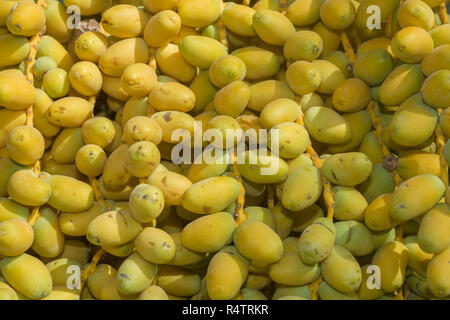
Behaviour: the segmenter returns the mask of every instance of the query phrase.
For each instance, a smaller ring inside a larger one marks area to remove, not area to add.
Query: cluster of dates
[[[123,300],[194,299],[292,300],[319,299],[446,299],[450,298],[450,192],[446,198],[450,153],[450,73],[450,26],[444,0],[269,0],[224,2],[220,0],[46,0],[32,1],[0,0],[0,299],[80,299]],[[198,130],[212,132],[215,138],[192,145]],[[180,162],[173,151],[181,145],[182,152],[193,151]],[[258,139],[245,135],[251,129]],[[234,149],[242,145],[242,155]]]

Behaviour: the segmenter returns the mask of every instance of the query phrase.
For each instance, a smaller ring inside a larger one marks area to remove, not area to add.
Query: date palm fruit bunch
[[[237,300],[372,299],[450,299],[450,195],[448,187],[448,164],[450,160],[450,30],[445,0],[261,0],[257,1],[187,0],[46,0],[32,1],[0,0],[0,299],[77,300],[233,299]],[[215,149],[214,161],[204,161],[222,139],[204,140],[196,149],[195,161],[176,162],[172,154],[184,139],[173,133],[182,132],[193,140],[194,130],[237,133],[236,140],[247,141],[241,153],[232,153],[236,142]],[[254,128],[261,139],[252,148],[242,132]],[[278,143],[278,150],[270,150],[275,139]],[[264,171],[273,165],[277,169],[269,174]]]

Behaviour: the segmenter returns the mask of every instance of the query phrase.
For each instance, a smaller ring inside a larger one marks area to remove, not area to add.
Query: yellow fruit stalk
[[[445,159],[444,148],[445,150],[445,141],[446,141],[443,134],[442,129],[439,123],[437,123],[435,133],[436,139],[435,141],[437,149],[440,159],[440,165],[441,169],[440,176],[441,179],[444,183],[447,188],[449,184],[448,177],[448,165],[446,160]]]
[[[385,161],[391,154],[389,150],[385,144],[383,143],[382,136],[382,129],[380,119],[376,116],[375,103],[374,101],[371,101],[367,107],[367,111],[368,111],[370,116],[371,116],[372,123],[375,128],[375,133],[377,137],[378,142],[382,150]],[[391,171],[391,172],[396,182],[397,187],[401,182],[401,179],[396,169],[395,169]]]
[[[367,111],[368,111],[372,121],[372,123],[375,128],[375,134],[382,151],[384,160],[389,159],[387,158],[392,156],[387,146],[383,143],[382,134],[382,130],[381,123],[380,119],[376,115],[375,106],[375,102],[372,100],[367,107]],[[400,223],[396,228],[396,241],[402,242],[403,238],[403,224]],[[391,174],[394,178],[396,186],[399,186],[401,182],[401,179],[395,167],[391,172]],[[402,290],[396,295],[396,299],[403,300],[403,294]]]
[[[102,194],[99,189],[99,183],[96,177],[94,176],[89,176],[89,181],[93,191],[95,199],[99,203],[105,208],[107,208],[107,204],[106,204]],[[96,101],[96,96],[92,96],[89,98],[89,102],[92,106],[92,109],[95,105]],[[95,115],[92,115],[92,119],[94,116]]]
[[[38,47],[40,40],[40,35],[41,29],[38,33],[31,37],[29,45],[30,51],[26,63],[26,79],[32,84],[34,84],[34,79],[32,71],[35,61]],[[32,227],[36,221],[39,217],[39,207],[34,207],[29,219],[29,223]],[[33,106],[30,106],[26,111],[27,118],[26,125],[33,127]],[[40,174],[40,161],[36,161],[36,162],[33,166],[33,171],[38,175],[43,178]],[[44,9],[48,7],[46,0],[40,0],[36,3]]]
[[[235,215],[236,225],[240,225],[246,218],[246,217],[243,211],[244,207],[245,199],[245,189],[242,184],[242,178],[237,166],[237,159],[238,158],[233,155],[234,159],[233,164],[233,171],[232,176],[239,182],[240,188],[240,192],[237,199]]]
[[[104,249],[100,248],[93,257],[91,261],[88,266],[84,269],[81,278],[80,288],[79,292],[82,292],[85,284],[89,276],[93,273],[96,268],[98,263],[101,258],[105,253]]]
[[[79,292],[81,293],[86,282],[88,278],[93,272],[96,269],[98,262],[105,253],[104,249],[101,249],[96,252],[91,261],[84,269],[81,276],[81,280]],[[89,181],[96,201],[104,208],[108,208],[108,204],[106,203],[102,194],[99,188],[99,183],[96,177],[89,176]],[[89,98],[89,102],[94,109],[96,101],[96,96],[94,95]],[[95,116],[92,112],[92,118]]]
[[[228,48],[229,45],[227,37],[227,32],[224,24],[221,17],[220,16],[215,24],[216,28],[217,27],[219,39],[220,41],[224,46],[224,47]],[[222,12],[224,8],[224,4],[222,1],[221,6],[221,10]]]
[[[156,73],[157,69],[156,50],[155,48],[154,48],[149,48],[149,59],[148,64]],[[154,108],[152,107],[150,103],[148,105],[147,116],[150,117],[156,112]]]
[[[235,222],[238,227],[244,220],[245,222],[246,217],[243,211],[244,207],[245,199],[245,189],[242,184],[242,178],[237,166],[237,158],[233,153],[231,156],[233,160],[233,168],[232,177],[236,179],[239,183],[240,188],[240,192],[238,196],[236,204],[235,217]],[[226,30],[221,18],[215,23],[219,33],[219,39],[221,43],[222,43],[224,47],[228,48],[229,44],[227,39],[227,35]],[[223,7],[223,2],[222,5]]]
[[[331,183],[322,175],[323,193],[324,199],[327,206],[327,218],[331,221],[333,221],[334,211],[334,193],[332,189]],[[319,158],[319,156],[312,146],[310,144],[306,151],[307,154],[310,158],[317,169],[321,170],[323,164],[323,160]],[[322,281],[322,276],[321,276],[309,286],[310,288],[312,300],[318,300],[318,292],[319,286]],[[300,114],[296,122],[297,123],[304,126],[304,115],[299,101],[300,110]]]
[[[444,24],[448,24],[448,20],[447,7],[446,8],[447,1],[444,1],[444,2],[440,4],[439,11],[440,17],[443,25]]]
[[[341,35],[341,39],[342,45],[345,51],[345,52],[349,59],[352,64],[356,61],[356,57],[351,43],[348,36],[345,32],[342,32]]]

